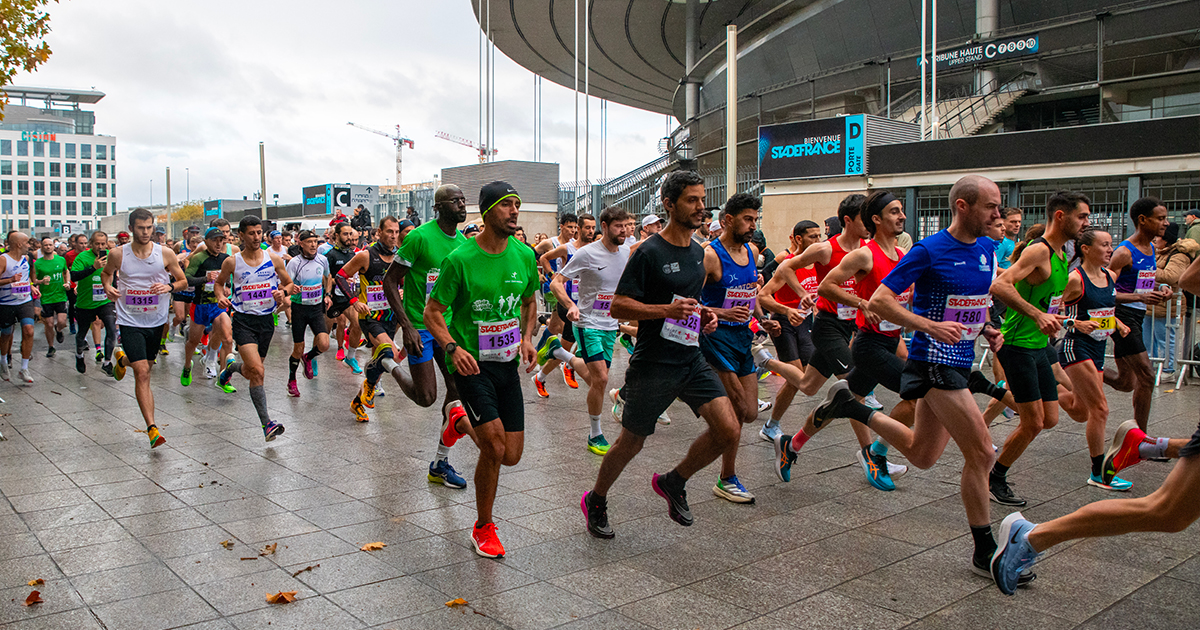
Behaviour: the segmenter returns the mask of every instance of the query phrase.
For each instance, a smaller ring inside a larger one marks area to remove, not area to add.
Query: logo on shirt
[[[673,262],[668,264],[664,264],[662,268],[663,273],[666,274],[675,273],[680,271],[680,267],[678,262]]]
[[[477,312],[488,311],[492,309],[492,305],[489,299],[481,299],[475,301],[472,305],[473,310]]]

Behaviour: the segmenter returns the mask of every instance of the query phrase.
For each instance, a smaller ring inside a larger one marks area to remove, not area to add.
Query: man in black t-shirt
[[[662,202],[671,219],[666,228],[642,243],[629,260],[617,288],[610,313],[617,320],[639,320],[638,340],[626,374],[625,402],[620,435],[604,457],[594,488],[580,500],[589,533],[602,539],[615,536],[608,523],[606,494],[624,468],[642,448],[645,438],[654,432],[657,419],[677,397],[705,420],[709,428],[695,440],[683,461],[666,475],[653,475],[651,482],[655,492],[667,500],[670,518],[687,527],[693,522],[687,502],[685,486],[687,479],[717,458],[740,438],[740,426],[721,382],[699,351],[700,333],[715,330],[716,316],[698,301],[705,280],[704,249],[692,240],[693,231],[705,221],[705,195],[703,179],[691,171],[676,171],[667,176],[662,186]]]
[[[333,332],[333,336],[337,343],[337,360],[345,362],[355,374],[360,374],[362,370],[354,355],[361,338],[357,315],[346,316],[345,311],[349,308],[351,296],[344,295],[336,285],[331,294],[331,304],[326,313],[327,319],[327,329]],[[358,237],[355,229],[345,222],[339,222],[334,227],[333,247],[325,255],[328,260],[331,275],[336,275],[346,263],[350,261],[356,253],[355,246]],[[349,352],[344,346],[343,329],[348,329]]]

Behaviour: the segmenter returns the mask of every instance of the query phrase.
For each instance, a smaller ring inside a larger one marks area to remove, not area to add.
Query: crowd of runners
[[[713,217],[702,177],[678,170],[662,181],[660,216],[635,217],[619,207],[604,207],[597,216],[559,215],[559,234],[528,246],[518,222],[522,200],[506,182],[491,182],[478,191],[479,224],[466,225],[467,196],[454,184],[436,189],[434,221],[382,218],[368,239],[350,220],[335,221],[325,234],[267,232],[260,218],[217,219],[173,248],[165,245],[148,210],[131,211],[128,232],[73,237],[63,244],[10,231],[0,260],[0,378],[28,384],[36,321],[41,318],[49,358],[74,333],[75,369],[84,374],[92,362],[118,381],[130,372],[152,450],[167,442],[156,423],[151,369],[177,331],[184,339],[180,385],[194,386],[193,368],[227,396],[245,386],[267,443],[285,433],[284,423],[269,416],[264,360],[280,325],[292,331],[286,395],[305,397],[299,378],[316,378],[321,355],[336,347],[336,360],[363,381],[345,396],[347,421],[368,422],[384,387],[395,387],[420,408],[431,408],[429,439],[438,443],[427,479],[457,490],[469,485],[450,463],[451,450],[465,436],[476,446],[474,549],[485,558],[505,555],[492,515],[501,469],[519,463],[524,449],[524,378],[543,399],[585,385],[589,432],[569,437],[601,459],[594,486],[579,499],[587,531],[598,538],[614,538],[607,500],[614,483],[657,428],[671,425],[666,410],[678,400],[705,422],[680,462],[647,480],[679,525],[692,525],[687,482],[719,458],[711,492],[735,504],[754,503],[755,497],[738,478],[738,468],[768,466],[786,483],[805,446],[830,424],[848,418],[858,442],[856,460],[871,488],[891,492],[908,467],[887,460],[893,449],[918,469],[933,467],[952,439],[962,454],[961,498],[974,549],[969,566],[1009,594],[1036,577],[1030,570],[1042,551],[1067,540],[1137,531],[1178,531],[1200,517],[1200,428],[1189,440],[1148,437],[1153,377],[1141,330],[1147,307],[1172,299],[1171,288],[1159,281],[1153,241],[1165,227],[1167,210],[1156,198],[1139,199],[1129,207],[1134,233],[1117,245],[1109,232],[1091,227],[1089,198],[1066,190],[1049,196],[1041,223],[1020,239],[1021,211],[1003,207],[999,187],[983,176],[963,176],[950,191],[950,227],[912,244],[902,201],[884,189],[843,199],[826,241],[814,221],[797,222],[786,251],[773,256],[756,236],[762,201],[744,192],[731,196]],[[1007,476],[1042,430],[1056,426],[1061,410],[1086,427],[1087,484],[1109,491],[1131,489],[1117,473],[1142,461],[1181,458],[1160,488],[1143,498],[1099,502],[1037,526],[1013,511],[993,536],[989,504],[1025,506]],[[743,426],[775,446],[772,462],[738,462]],[[1132,391],[1134,418],[1119,425],[1108,443],[1108,394]],[[832,379],[820,403],[805,417],[787,413],[798,394],[813,398]],[[995,444],[988,425],[1002,413],[1019,420],[1001,444]],[[783,380],[774,401],[759,400],[759,379],[770,372]],[[1200,258],[1182,274],[1178,286],[1200,294]],[[629,350],[622,384],[609,378],[617,344]],[[880,386],[898,395],[900,403],[886,412],[873,395]],[[615,436],[602,428],[606,408],[620,427]],[[976,355],[985,349],[992,354],[990,379]],[[1105,365],[1110,338],[1114,365]]]

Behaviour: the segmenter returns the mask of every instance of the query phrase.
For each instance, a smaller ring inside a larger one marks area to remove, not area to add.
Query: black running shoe
[[[972,557],[971,571],[976,574],[994,581],[990,566],[990,560],[981,565],[979,559]],[[1019,575],[1018,582],[1018,587],[1023,587],[1036,580],[1037,574],[1027,569]]]
[[[64,341],[64,334],[62,330],[58,330],[56,333],[56,338],[58,343],[63,343]]]
[[[80,374],[86,373],[86,363],[84,357],[81,355],[77,355],[76,360],[76,365],[75,365],[77,372],[82,373]]]
[[[687,502],[685,489],[681,489],[677,492],[671,491],[662,482],[665,475],[654,474],[652,478],[652,486],[656,493],[667,500],[671,519],[683,526],[689,526],[693,524],[693,519]]]
[[[1014,494],[1006,479],[991,476],[989,479],[989,488],[992,501],[1001,505],[1017,507],[1025,506],[1027,502]]]
[[[856,415],[848,410],[856,406],[868,409],[868,415],[874,412],[857,401],[849,389],[848,383],[844,380],[839,380],[827,392],[826,400],[814,410],[813,422],[818,429],[831,420],[839,418],[848,418]]]
[[[50,358],[56,355],[56,349],[54,346],[50,346],[47,351],[46,355],[46,358]]]
[[[603,539],[612,539],[615,535],[608,521],[606,500],[601,499],[595,503],[589,500],[592,492],[588,491],[581,499],[581,507],[586,519],[588,532],[595,537]]]

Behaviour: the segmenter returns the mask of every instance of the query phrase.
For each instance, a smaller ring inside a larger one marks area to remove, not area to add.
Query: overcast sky
[[[172,169],[172,200],[183,200],[189,168],[191,198],[240,198],[259,190],[258,141],[266,142],[268,194],[279,193],[281,203],[299,202],[302,186],[336,182],[394,184],[394,145],[387,139],[346,125],[350,121],[386,131],[400,128],[417,146],[404,152],[404,183],[429,180],[444,167],[476,162],[476,150],[433,137],[437,130],[472,139],[478,138],[478,28],[468,0],[312,1],[269,2],[214,0],[68,0],[50,5],[52,57],[37,73],[17,75],[13,84],[99,90],[107,96],[96,105],[96,133],[117,136],[120,208],[149,203],[165,200],[165,166]],[[531,160],[533,156],[533,74],[497,53],[497,159]],[[657,157],[657,141],[666,133],[666,117],[610,103],[608,177],[616,176]],[[574,178],[574,92],[543,81],[543,161],[559,162],[562,181]],[[599,101],[592,100],[592,177],[599,178]]]

